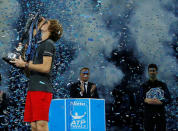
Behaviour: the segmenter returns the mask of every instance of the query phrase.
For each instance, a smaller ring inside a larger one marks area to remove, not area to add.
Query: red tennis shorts
[[[52,93],[39,91],[28,91],[27,94],[25,106],[24,117],[24,121],[27,122],[34,122],[40,120],[50,121],[49,120],[49,109],[52,98]]]

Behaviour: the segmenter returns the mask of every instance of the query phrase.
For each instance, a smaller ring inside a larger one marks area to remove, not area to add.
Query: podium
[[[105,100],[103,99],[53,99],[50,106],[49,115],[49,124],[48,122],[49,127],[49,131],[105,131]]]

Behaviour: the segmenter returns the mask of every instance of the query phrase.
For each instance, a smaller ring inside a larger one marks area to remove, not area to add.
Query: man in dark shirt
[[[166,84],[158,80],[157,79],[158,68],[157,67],[155,64],[150,64],[148,67],[149,80],[144,83],[141,87],[141,92],[142,100],[144,104],[144,125],[145,131],[154,131],[155,126],[156,127],[156,131],[166,131],[166,127],[165,112],[164,106],[170,102],[171,98]]]
[[[48,117],[49,109],[52,97],[52,86],[50,82],[50,76],[54,58],[55,51],[54,42],[55,42],[60,39],[60,38],[62,34],[62,27],[58,22],[57,20],[47,20],[43,17],[41,21],[38,25],[38,29],[40,29],[42,34],[42,41],[38,43],[38,47],[37,47],[33,60],[34,61],[26,62],[22,60],[21,55],[19,59],[13,59],[15,60],[10,62],[14,63],[17,67],[28,69],[30,71],[29,84],[29,88],[27,94],[25,108],[24,117],[24,121],[26,122],[30,122],[31,124],[32,131],[48,131]],[[34,35],[36,34],[35,30],[34,32],[33,31]]]
[[[75,83],[71,84],[70,89],[70,97],[73,98],[98,98],[98,95],[96,85],[94,83],[88,82],[89,76],[89,68],[85,68],[87,67],[83,68],[80,71],[80,81],[79,81]]]

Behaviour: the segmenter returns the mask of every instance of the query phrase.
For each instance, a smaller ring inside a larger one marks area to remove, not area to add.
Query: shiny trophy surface
[[[2,59],[6,62],[12,65],[13,65],[13,64],[9,62],[12,61],[16,58],[16,59],[19,58],[20,54],[21,56],[22,47],[23,49],[22,43],[19,43],[18,47],[16,48],[14,52],[9,52],[8,51],[7,56],[3,57]]]
[[[23,31],[22,36],[18,45],[12,52],[8,52],[6,56],[2,57],[2,59],[6,62],[11,65],[15,65],[9,61],[13,61],[14,59],[18,59],[21,54],[23,60],[28,62],[28,61],[32,59],[33,54],[31,53],[34,53],[34,45],[35,45],[37,41],[36,41],[37,39],[34,35],[33,37],[33,32],[36,28],[37,31],[37,27],[38,23],[42,20],[42,18],[38,13],[34,15],[32,14],[31,14],[29,19],[27,21]]]

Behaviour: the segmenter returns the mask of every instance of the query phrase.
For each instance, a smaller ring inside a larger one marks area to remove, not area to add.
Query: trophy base
[[[14,53],[10,52],[6,54],[8,55],[1,58],[3,59],[3,60],[9,64],[15,66],[14,64],[9,61],[12,61],[17,58],[18,58],[20,54],[18,52]]]
[[[13,60],[7,57],[2,57],[3,60],[9,64],[15,67],[15,66],[13,63],[9,62]]]
[[[9,61],[11,61],[13,60],[7,57],[2,57],[3,60],[14,67],[17,68],[14,64]],[[30,71],[28,69],[24,69],[24,72],[27,78],[28,76],[28,79],[30,75]],[[20,68],[18,69],[22,69],[24,68]]]

